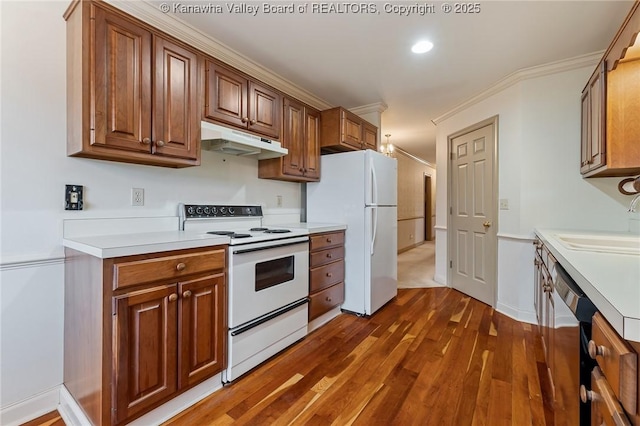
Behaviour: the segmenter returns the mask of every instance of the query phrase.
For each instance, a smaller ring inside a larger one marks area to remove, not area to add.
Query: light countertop
[[[551,229],[535,229],[536,233],[563,267],[592,301],[607,320],[621,336],[628,340],[640,342],[640,255],[597,252],[593,251],[569,249],[558,239],[556,235],[618,235],[625,236],[633,234],[606,232],[557,230]]]
[[[231,240],[225,236],[218,236],[196,232],[174,231],[162,231],[158,232],[150,232],[93,236],[83,236],[63,239],[63,246],[101,258],[109,258],[175,250],[195,248],[226,244]]]
[[[309,234],[337,231],[346,230],[347,226],[346,224],[326,223],[301,222],[299,223],[293,223],[281,225],[277,225],[283,227],[305,229],[309,231]]]

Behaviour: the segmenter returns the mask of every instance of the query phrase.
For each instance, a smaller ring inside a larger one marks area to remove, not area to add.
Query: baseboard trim
[[[534,311],[522,311],[506,304],[501,302],[497,303],[496,311],[508,316],[513,319],[522,322],[533,324],[537,324],[537,319]]]
[[[58,411],[67,426],[91,426],[91,423],[75,400],[71,395],[64,384],[60,386],[59,395],[59,402]]]
[[[440,284],[444,286],[448,286],[447,281],[447,279],[445,275],[436,275],[438,274],[434,275],[434,279],[433,279],[435,282]]]
[[[398,250],[397,253],[398,254],[408,251],[412,249],[420,246],[424,244],[425,242],[425,240],[422,241],[417,243],[416,243]]]
[[[60,386],[55,387],[13,404],[3,407],[0,411],[0,424],[7,426],[19,425],[39,417],[55,410],[59,403],[60,397]]]

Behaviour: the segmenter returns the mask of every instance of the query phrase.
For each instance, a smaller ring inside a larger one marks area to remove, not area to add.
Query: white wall
[[[448,278],[446,229],[447,223],[447,180],[443,176],[448,176],[447,137],[458,131],[495,115],[499,115],[498,136],[499,199],[509,199],[510,210],[499,210],[498,227],[498,284],[497,308],[518,319],[533,321],[533,250],[530,242],[534,228],[567,228],[590,230],[627,231],[629,226],[628,197],[620,194],[617,189],[618,178],[599,178],[583,179],[579,173],[581,92],[595,65],[521,81],[437,123],[437,163],[440,178],[437,183],[437,211],[436,278],[445,284]]]
[[[300,210],[300,184],[257,179],[257,160],[203,152],[201,167],[172,169],[66,157],[66,26],[62,16],[69,1],[21,2],[1,2],[2,59],[1,78],[1,199],[2,204],[1,225],[0,296],[1,300],[0,407],[5,414],[13,405],[62,383],[63,280],[62,241],[62,220],[70,218],[176,216],[177,202],[263,203],[272,223],[280,217],[298,217]],[[65,184],[85,185],[85,212],[65,212],[63,198]],[[131,187],[145,188],[145,207],[130,207]],[[276,195],[283,195],[283,208],[276,208]]]

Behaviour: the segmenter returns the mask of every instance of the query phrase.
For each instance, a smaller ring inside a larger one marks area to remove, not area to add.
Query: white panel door
[[[486,126],[451,139],[451,217],[450,226],[451,237],[450,266],[452,287],[492,306],[495,304],[497,239],[494,224],[494,152],[495,148],[494,124]]]

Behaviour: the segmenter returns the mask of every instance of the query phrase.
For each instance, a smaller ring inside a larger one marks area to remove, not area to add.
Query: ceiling
[[[265,13],[262,9],[256,15],[228,12],[225,5],[232,2],[184,1],[184,4],[221,4],[225,9],[223,14],[183,13],[176,17],[331,104],[351,108],[381,102],[389,106],[382,116],[381,134],[391,133],[390,142],[410,153],[435,164],[435,127],[431,121],[518,70],[606,49],[634,1],[575,1],[484,1],[479,4],[480,12],[473,14],[442,13],[442,2],[432,2],[435,13],[406,16],[384,12],[385,2],[372,2],[379,13]],[[432,51],[422,55],[411,54],[410,46],[419,39],[427,39],[435,43]],[[389,5],[422,5],[427,3],[390,0]],[[262,7],[261,1],[245,1],[246,4]],[[292,3],[272,0],[270,4],[288,5]],[[357,3],[329,2],[334,6]]]

